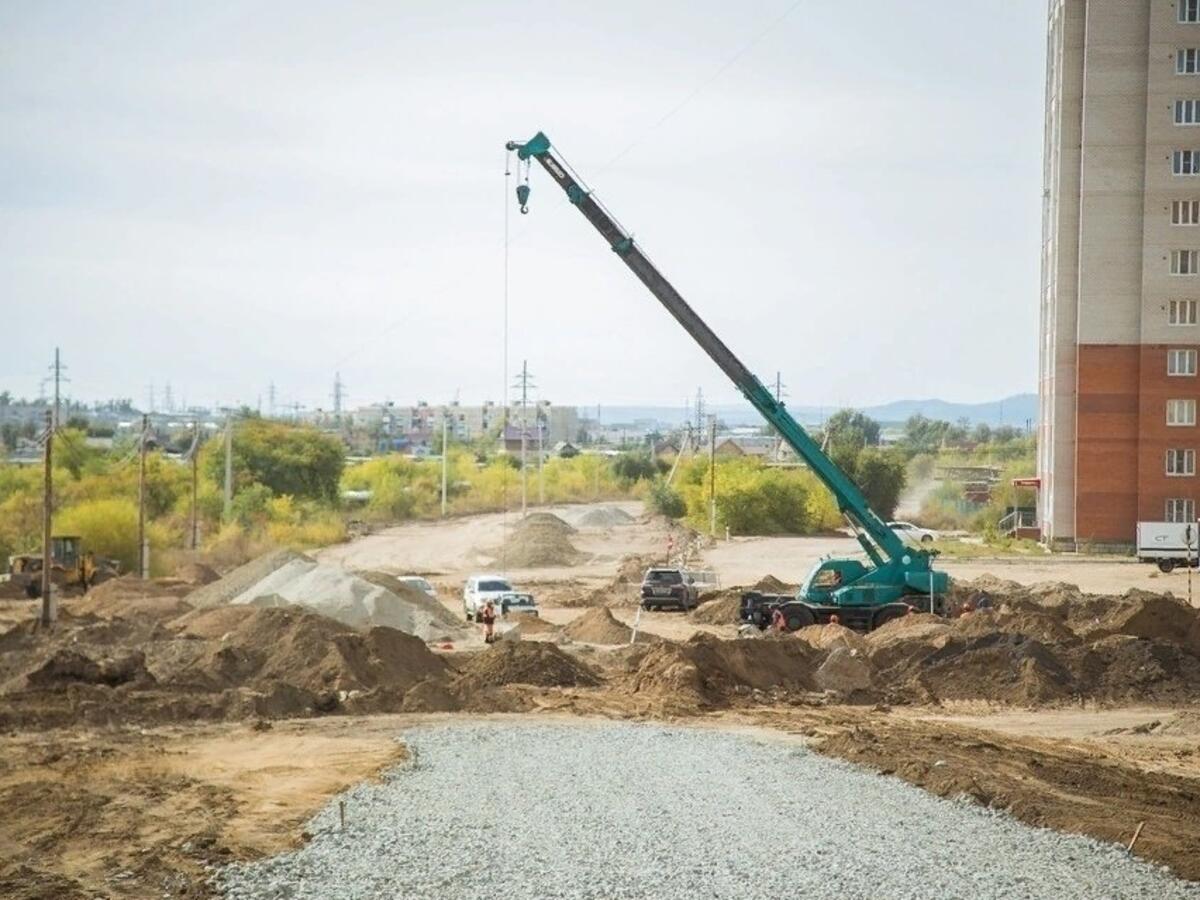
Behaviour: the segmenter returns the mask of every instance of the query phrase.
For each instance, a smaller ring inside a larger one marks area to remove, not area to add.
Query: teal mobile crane
[[[871,507],[858,487],[822,450],[785,408],[727,347],[645,255],[629,233],[609,213],[554,150],[547,136],[540,132],[527,142],[508,141],[507,150],[516,152],[525,172],[523,181],[518,174],[517,197],[522,213],[528,212],[530,163],[536,159],[617,255],[724,372],[747,399],[808,466],[834,496],[870,563],[854,558],[825,558],[816,564],[794,597],[749,595],[743,598],[743,610],[756,606],[759,624],[777,608],[782,612],[789,631],[814,623],[829,622],[835,615],[842,624],[868,631],[895,617],[906,614],[911,607],[936,611],[938,597],[948,590],[949,578],[932,567],[933,552],[908,545]]]

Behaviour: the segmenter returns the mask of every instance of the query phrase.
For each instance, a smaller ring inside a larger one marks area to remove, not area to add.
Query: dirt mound
[[[699,623],[715,625],[738,624],[740,620],[741,594],[740,590],[722,592],[712,599],[701,604],[692,615],[692,620]]]
[[[572,640],[588,643],[612,645],[631,643],[632,631],[629,627],[615,619],[607,607],[597,607],[588,610],[576,618],[564,628],[563,633]],[[645,639],[644,632],[638,636],[640,641]]]
[[[646,571],[661,562],[661,557],[656,554],[631,554],[622,557],[613,584],[641,584]]]
[[[108,619],[116,618],[148,620],[159,622],[167,622],[188,613],[193,608],[174,593],[160,595],[140,593],[142,589],[153,590],[153,583],[126,584],[123,591],[109,586],[119,586],[124,579],[116,579],[92,590],[81,597],[68,601],[70,612],[76,616],[92,616]]]
[[[307,557],[286,548],[270,552],[234,569],[218,580],[197,589],[186,595],[187,602],[197,609],[206,608],[228,604],[235,598],[290,561]]]
[[[130,651],[111,657],[97,660],[77,650],[60,648],[6,688],[6,692],[24,688],[65,689],[68,684],[75,683],[115,686],[133,682],[144,685],[152,684],[155,680],[146,669],[144,654],[139,651]]]
[[[606,506],[591,509],[576,521],[580,527],[599,528],[606,528],[617,527],[630,524],[635,521],[634,517],[617,507],[611,506]]]
[[[788,585],[772,575],[767,575],[762,578],[750,588],[747,590],[757,591],[761,593],[776,593],[781,594],[794,592],[796,586]]]
[[[502,642],[474,655],[466,664],[453,683],[454,692],[461,694],[502,685],[523,684],[545,687],[591,687],[600,684],[600,679],[593,670],[552,644],[543,642]]]
[[[197,562],[186,562],[175,569],[174,577],[185,583],[197,586],[204,586],[219,580],[220,576],[218,572],[210,566]]]
[[[524,527],[546,532],[553,532],[565,535],[576,534],[577,529],[555,514],[547,512],[533,512],[526,515],[518,524],[518,528]]]
[[[646,653],[627,681],[631,693],[662,697],[666,696],[701,705],[712,705],[726,702],[736,695],[768,690],[811,691],[818,690],[813,674],[823,658],[820,653],[801,641],[771,638],[723,640],[706,635],[697,635],[686,642],[656,644]]]
[[[167,597],[181,598],[186,596],[194,589],[191,584],[177,578],[161,578],[144,580],[130,574],[106,581],[90,590],[83,596],[95,605],[100,606],[114,601],[152,597],[156,598]]]
[[[220,620],[220,627],[231,625],[214,643],[211,650],[191,665],[172,676],[176,682],[203,684],[215,688],[242,686],[262,691],[279,681],[311,692],[367,690],[384,687],[406,690],[426,677],[443,674],[447,665],[419,639],[392,628],[374,627],[364,634],[331,619],[294,607],[254,609],[233,622],[223,616],[224,610],[207,613]],[[212,630],[201,616],[189,623],[192,632]]]
[[[573,546],[568,536],[576,530],[553,514],[545,513],[534,513],[529,515],[514,528],[501,548],[492,553],[496,558],[502,560],[506,566],[518,568],[538,568],[576,565],[585,556]]]
[[[1092,630],[1095,635],[1120,634],[1147,639],[1173,642],[1200,650],[1200,610],[1189,606],[1184,600],[1133,589],[1115,600],[1099,619]]]
[[[427,613],[432,621],[458,629],[462,627],[459,618],[440,602],[414,586],[386,573],[365,570],[354,572],[357,576],[394,594],[407,603],[417,607]]]
[[[806,642],[815,649],[828,651],[837,648],[844,648],[863,655],[867,654],[867,642],[863,635],[839,624],[831,623],[830,624],[809,626],[794,632],[795,637]]]
[[[515,613],[510,615],[510,618],[523,635],[554,633],[560,631],[559,626],[553,624],[536,615],[524,613]]]

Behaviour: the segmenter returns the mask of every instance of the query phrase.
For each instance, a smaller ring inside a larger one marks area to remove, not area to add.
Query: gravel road
[[[347,823],[340,831],[337,800],[316,816],[308,828],[315,838],[298,852],[221,870],[216,882],[228,898],[582,898],[767,898],[790,897],[887,898],[1200,898],[1200,885],[1176,881],[1163,870],[1128,857],[1119,847],[1023,825],[973,805],[941,800],[907,784],[813,754],[779,737],[622,723],[467,722],[414,728],[403,735],[416,759],[378,784],[357,786],[344,795]]]

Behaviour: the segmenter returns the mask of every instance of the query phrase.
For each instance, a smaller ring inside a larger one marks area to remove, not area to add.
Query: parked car
[[[428,580],[419,576],[400,576],[397,580],[424,593],[432,599],[437,600],[438,596],[436,590]]]
[[[483,574],[469,577],[465,583],[463,596],[464,612],[467,621],[477,621],[486,603],[491,600],[496,610],[502,615],[517,612],[537,616],[539,612],[532,594],[515,590],[508,579],[498,575]]]
[[[938,533],[931,529],[927,529],[905,521],[893,521],[887,523],[901,538],[921,543],[929,543],[938,539]]]
[[[688,571],[678,568],[650,568],[644,576],[641,588],[641,603],[643,608],[647,610],[669,607],[677,608],[687,611],[697,606],[699,593],[692,575]]]

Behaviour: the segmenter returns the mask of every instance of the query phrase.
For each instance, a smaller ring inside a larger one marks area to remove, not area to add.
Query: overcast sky
[[[0,5],[0,292],[7,340],[0,356],[0,389],[35,395],[57,342],[70,369],[70,393],[88,399],[127,395],[144,404],[150,383],[192,403],[264,402],[272,379],[280,401],[329,408],[335,371],[342,371],[350,403],[498,399],[503,387],[504,204],[510,209],[509,382],[526,357],[543,397],[559,403],[681,403],[699,387],[720,402],[736,392],[535,166],[530,215],[519,215],[504,176],[504,141],[543,130],[726,343],[766,380],[781,370],[792,403],[863,405],[908,397],[976,401],[1036,389],[1045,0],[872,0],[680,0],[535,3],[431,2],[4,3]]]

